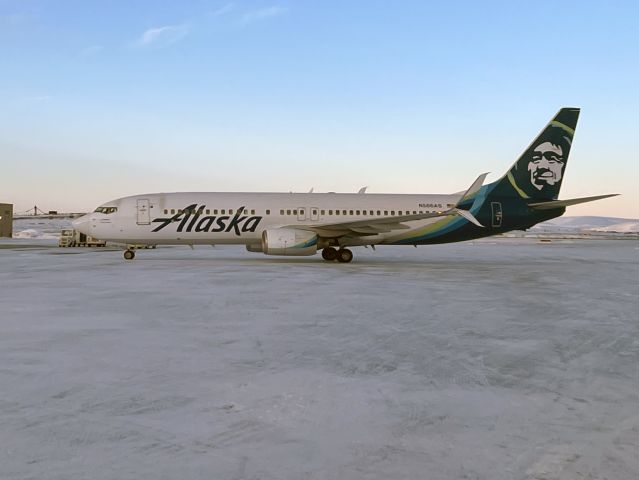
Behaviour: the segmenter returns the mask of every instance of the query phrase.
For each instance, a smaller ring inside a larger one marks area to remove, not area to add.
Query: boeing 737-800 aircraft
[[[504,176],[493,183],[482,185],[487,174],[481,174],[465,193],[441,195],[425,194],[250,193],[159,193],[130,196],[108,202],[73,222],[74,227],[81,232],[103,240],[129,245],[147,245],[245,244],[248,251],[274,255],[300,256],[316,254],[320,249],[325,260],[346,263],[352,260],[354,254],[347,247],[371,245],[420,245],[461,241],[529,228],[536,224],[563,215],[567,206],[609,197],[615,194],[565,200],[557,200],[564,174],[579,114],[578,108],[562,108]],[[124,253],[124,259],[131,260],[136,254],[130,246]]]

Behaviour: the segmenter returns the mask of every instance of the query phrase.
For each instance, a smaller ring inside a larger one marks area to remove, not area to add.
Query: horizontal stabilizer
[[[565,200],[558,200],[535,203],[528,204],[529,207],[538,210],[548,210],[553,209],[594,201],[611,197],[619,195],[620,194],[608,194],[604,195]]]
[[[451,211],[454,213],[461,216],[470,222],[478,226],[483,228],[484,226],[470,213],[471,212],[466,210],[455,208]]]

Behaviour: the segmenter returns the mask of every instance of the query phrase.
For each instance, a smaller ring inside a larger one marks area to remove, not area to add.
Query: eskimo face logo
[[[157,232],[174,223],[179,222],[176,232],[216,232],[218,233],[223,232],[228,233],[233,231],[237,237],[243,233],[255,232],[259,224],[263,217],[259,216],[243,216],[244,211],[244,207],[240,207],[236,212],[234,216],[227,215],[213,216],[204,216],[205,204],[199,207],[196,203],[177,211],[178,213],[170,217],[159,217],[152,220],[152,223],[161,223],[151,232]]]
[[[532,157],[528,165],[528,170],[530,173],[530,182],[537,190],[541,190],[546,186],[554,186],[561,182],[565,165],[564,153],[561,145],[555,144],[547,141],[535,147],[532,153]]]

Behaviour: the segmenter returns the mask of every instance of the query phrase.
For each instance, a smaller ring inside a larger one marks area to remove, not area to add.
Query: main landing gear
[[[341,263],[347,263],[351,262],[353,258],[353,254],[351,250],[345,248],[341,248],[338,250],[332,247],[327,247],[322,250],[322,258],[327,261],[334,261],[336,260]]]
[[[128,250],[125,250],[123,255],[125,260],[133,260],[135,257],[135,251],[130,249],[126,249]]]

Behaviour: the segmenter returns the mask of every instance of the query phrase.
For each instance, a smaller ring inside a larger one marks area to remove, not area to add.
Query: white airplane
[[[465,192],[445,195],[419,194],[365,194],[365,187],[355,194],[319,193],[279,193],[159,193],[130,196],[108,202],[73,222],[74,228],[94,238],[129,245],[124,253],[124,259],[131,260],[136,256],[132,245],[152,245],[245,244],[248,251],[274,255],[298,256],[313,255],[322,249],[322,257],[328,261],[350,262],[354,256],[348,247],[374,245],[419,245],[461,241],[503,233],[512,230],[525,230],[538,223],[563,215],[567,206],[614,196],[613,194],[567,200],[557,200],[579,114],[578,108],[562,108],[502,178],[487,185],[482,185],[487,174],[481,174]]]

